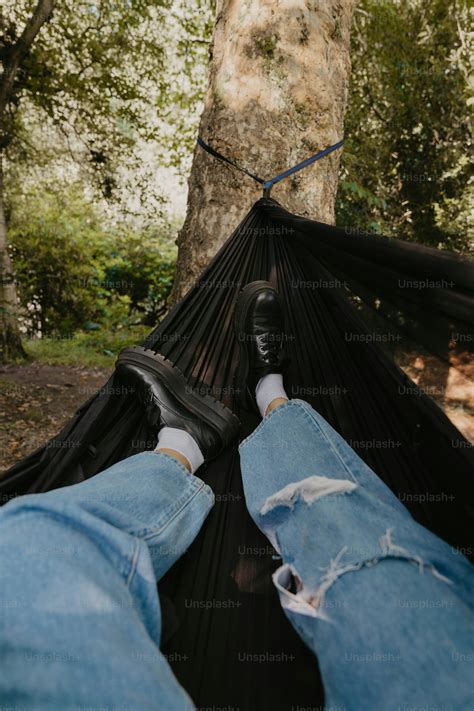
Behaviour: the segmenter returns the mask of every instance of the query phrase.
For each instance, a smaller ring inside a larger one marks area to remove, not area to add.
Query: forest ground
[[[79,406],[103,386],[111,373],[112,368],[88,367],[33,362],[21,365],[7,365],[0,368],[0,470],[7,468],[43,444],[64,426]],[[469,440],[474,444],[474,366],[468,362],[457,361],[452,368],[442,364],[436,359],[411,353],[401,355],[400,364],[416,384],[431,396]]]

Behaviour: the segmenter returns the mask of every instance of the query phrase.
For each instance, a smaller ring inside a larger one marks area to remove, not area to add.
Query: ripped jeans
[[[395,496],[328,423],[305,402],[294,400],[272,411],[241,446],[240,453],[246,500],[251,515],[285,561],[273,576],[284,612],[307,645],[317,654],[324,684],[327,709],[385,711],[458,711],[474,708],[474,569],[466,558],[419,524]]]
[[[317,654],[325,688],[327,709],[354,711],[465,710],[474,708],[472,685],[474,652],[473,569],[465,558],[417,523],[398,500],[333,429],[305,403],[295,399],[271,412],[240,448],[246,500],[252,517],[281,555],[283,563],[273,576],[284,611],[306,644]],[[169,455],[146,452],[122,461],[84,483],[43,494],[20,497],[0,510],[0,559],[3,565],[0,598],[0,707],[40,711],[77,711],[90,708],[135,711],[188,711],[195,706],[176,680],[164,655],[160,652],[161,614],[155,584],[192,543],[214,502],[209,487]]]

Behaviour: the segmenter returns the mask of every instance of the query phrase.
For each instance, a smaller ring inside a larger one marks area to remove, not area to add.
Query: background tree
[[[199,133],[216,149],[262,177],[269,177],[323,148],[338,141],[342,136],[350,70],[349,46],[351,21],[355,0],[324,0],[318,3],[301,1],[275,6],[262,0],[233,2],[222,0],[218,5],[210,61],[209,83]],[[207,263],[258,195],[255,184],[230,168],[211,158],[200,149],[196,149],[189,184],[187,216],[178,240],[179,250],[177,273],[173,294],[175,300],[189,287],[189,283]],[[290,209],[329,222],[333,221],[340,155],[334,154],[276,187],[273,194]]]
[[[192,37],[201,27],[198,6],[186,14],[184,2],[172,3],[167,0],[138,0],[132,3],[107,0],[57,3],[53,11],[54,1],[5,0],[0,18],[0,58],[2,62],[0,97],[4,108],[0,111],[1,157],[10,182],[25,183],[24,166],[51,165],[60,151],[78,166],[77,179],[97,190],[109,204],[127,200],[137,214],[142,213],[144,202],[159,217],[162,195],[152,177],[157,165],[146,166],[143,157],[147,145],[159,146],[155,156],[165,155],[169,163],[176,162],[177,141],[163,130],[167,112],[179,107],[180,123],[184,125],[199,82],[199,69],[192,75],[190,68],[192,55],[200,67],[199,55],[206,49]],[[7,239],[8,210],[4,209],[0,223],[2,277],[1,284],[3,357],[13,356],[21,351],[18,327],[17,302]],[[180,81],[175,82],[177,69],[169,60],[170,46],[176,56],[188,55]],[[42,33],[33,44],[35,36],[42,24]],[[163,95],[169,95],[165,111]],[[188,136],[182,125],[183,139]]]
[[[474,16],[469,2],[456,0],[360,0],[355,16],[351,52],[353,67],[348,112],[346,118],[346,143],[337,215],[339,224],[349,224],[423,243],[463,251],[471,249],[474,229],[474,184],[470,170],[471,136],[471,115],[473,102]]]
[[[67,0],[58,4],[50,21],[44,24],[16,75],[13,97],[7,108],[8,146],[3,150],[5,215],[11,253],[16,271],[22,333],[28,337],[59,338],[70,331],[87,330],[91,322],[102,329],[103,342],[107,341],[107,328],[126,330],[159,317],[173,275],[174,240],[184,213],[185,192],[175,178],[188,176],[208,77],[208,55],[213,26],[217,23],[211,58],[211,78],[200,130],[213,144],[266,177],[338,138],[342,132],[341,96],[347,71],[347,9],[327,3],[276,13],[259,3],[241,4],[219,3],[216,16],[213,0],[117,2],[85,0],[73,4]],[[472,14],[465,0],[358,0],[351,43],[353,66],[336,205],[336,222],[465,251],[469,249],[473,210],[473,183],[468,180],[470,76],[472,69]],[[190,183],[190,206],[181,244],[181,263],[190,262],[192,269],[175,290],[175,297],[187,287],[187,280],[198,272],[260,192],[253,182],[198,150]],[[333,155],[275,188],[274,195],[290,208],[331,221],[339,156]],[[37,5],[33,0],[2,0],[1,61],[5,62]],[[109,288],[111,273],[120,287]],[[318,56],[327,40],[328,55]],[[2,280],[7,288],[15,285],[10,278]],[[54,278],[55,267],[63,278]]]
[[[16,89],[19,72],[41,27],[49,20],[54,6],[53,0],[39,0],[32,14],[28,19],[19,37],[15,25],[0,12],[0,57],[2,72],[0,78],[0,306],[1,334],[3,350],[7,356],[23,355],[17,317],[17,296],[13,273],[13,267],[8,250],[7,225],[4,202],[4,154],[12,139],[14,132],[14,110],[18,96]]]

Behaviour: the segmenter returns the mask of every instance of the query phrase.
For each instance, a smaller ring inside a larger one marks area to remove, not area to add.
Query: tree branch
[[[12,96],[15,80],[19,69],[22,63],[29,51],[37,35],[44,23],[50,19],[54,6],[54,0],[38,0],[37,5],[31,17],[27,22],[21,35],[9,51],[8,57],[4,61],[4,71],[0,83],[0,125],[1,125],[5,110]]]

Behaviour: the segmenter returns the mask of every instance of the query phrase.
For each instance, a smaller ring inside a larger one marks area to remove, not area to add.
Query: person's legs
[[[117,362],[117,375],[136,395],[146,409],[149,425],[159,430],[157,450],[128,458],[85,482],[48,493],[21,497],[0,510],[0,553],[2,564],[0,651],[3,658],[0,691],[2,701],[13,707],[38,711],[78,709],[151,710],[161,709],[182,711],[195,707],[178,683],[160,649],[161,618],[156,583],[191,544],[214,502],[210,488],[192,474],[203,462],[216,456],[235,435],[239,424],[233,413],[211,397],[190,393],[183,375],[164,357],[140,346],[123,350]]]
[[[467,709],[473,707],[472,672],[474,653],[473,569],[467,560],[453,551],[447,544],[416,523],[404,506],[318,413],[303,401],[293,400],[272,410],[253,434],[241,444],[240,452],[246,502],[253,519],[281,554],[284,563],[273,576],[285,613],[308,646],[317,654],[326,692],[326,706],[335,708],[402,711],[411,708]]]
[[[175,710],[193,709],[194,705],[176,680],[165,658],[159,650],[161,619],[156,583],[191,544],[213,504],[213,494],[207,485],[191,474],[174,458],[154,452],[146,452],[122,461],[84,483],[46,493],[19,497],[0,510],[0,557],[2,564],[0,595],[0,650],[1,656],[0,697],[4,706],[39,711],[63,711],[82,709]]]

